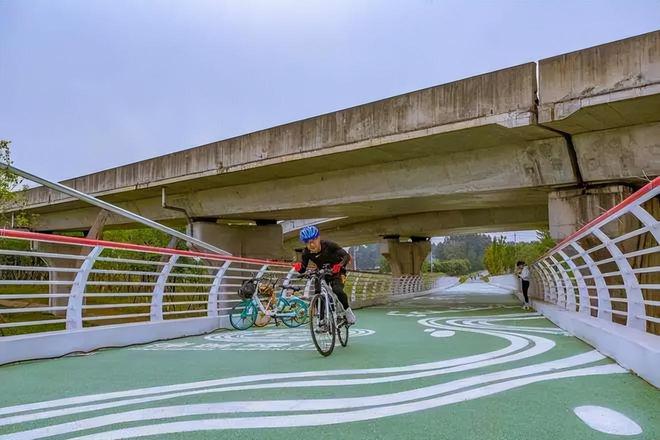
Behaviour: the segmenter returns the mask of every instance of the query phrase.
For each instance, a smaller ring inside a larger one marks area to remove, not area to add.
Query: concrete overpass
[[[66,184],[156,220],[172,224],[185,224],[184,213],[161,207],[161,189],[167,188],[168,204],[184,209],[193,223],[194,234],[238,254],[272,243],[266,254],[282,253],[282,229],[275,221],[314,218],[342,218],[323,224],[329,235],[345,244],[374,241],[381,235],[426,236],[458,232],[510,230],[549,226],[554,236],[563,237],[644,182],[644,177],[660,175],[660,31],[651,33],[441,85],[73,179]],[[44,188],[35,188],[27,192],[29,210],[39,215],[37,231],[86,230],[96,221],[99,211]],[[107,228],[124,226],[126,220],[111,215],[105,220]],[[254,221],[259,226],[239,227],[220,223]],[[252,237],[263,237],[251,244]]]

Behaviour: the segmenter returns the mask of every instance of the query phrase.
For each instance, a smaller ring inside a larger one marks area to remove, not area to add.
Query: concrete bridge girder
[[[269,182],[261,182],[224,188],[212,188],[180,197],[170,196],[171,203],[186,209],[191,217],[258,218],[294,218],[352,216],[379,216],[403,213],[448,209],[455,207],[491,207],[523,203],[532,204],[545,203],[545,194],[550,186],[572,184],[572,179],[569,162],[561,137],[535,142],[531,145],[513,145],[485,150],[461,152],[369,166],[347,171],[333,171],[307,176],[290,177]],[[40,214],[38,228],[43,229],[76,229],[86,224],[96,211],[84,208],[80,210]],[[146,217],[163,221],[180,219],[180,213],[163,209],[160,205],[160,197],[118,204]],[[108,219],[107,225],[122,221],[114,215]],[[303,194],[299,188],[306,188]]]
[[[173,204],[184,208],[194,217],[241,219],[281,219],[359,217],[364,220],[435,211],[449,211],[548,205],[548,194],[572,188],[606,184],[640,185],[644,178],[660,174],[660,33],[658,31],[538,61],[517,66],[339,111],[66,181],[74,188],[97,195],[130,210],[165,223],[184,223],[179,213],[161,209],[158,193],[166,185]],[[28,205],[40,216],[38,230],[89,229],[98,211],[39,187],[28,191]],[[107,227],[127,225],[115,216],[108,217]],[[484,227],[472,225],[470,231]]]
[[[548,228],[548,211],[546,205],[532,205],[532,206],[491,209],[483,209],[431,212],[367,220],[353,219],[355,223],[334,224],[330,222],[320,225],[322,236],[347,246],[375,242],[380,237],[397,235],[403,237],[423,236],[427,237],[476,232],[492,232],[537,229]],[[296,233],[285,234],[284,247],[293,248],[299,246]]]

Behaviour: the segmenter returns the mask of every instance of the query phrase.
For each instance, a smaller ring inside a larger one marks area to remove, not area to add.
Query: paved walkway
[[[404,303],[361,310],[347,348],[337,347],[330,358],[322,358],[314,350],[306,327],[296,330],[273,328],[240,332],[221,331],[214,334],[128,348],[104,350],[90,354],[0,367],[0,439],[113,439],[117,438],[200,439],[308,439],[358,438],[363,439],[612,439],[628,433],[627,438],[660,439],[660,392],[536,314],[522,310],[512,295],[482,283],[472,283]]]

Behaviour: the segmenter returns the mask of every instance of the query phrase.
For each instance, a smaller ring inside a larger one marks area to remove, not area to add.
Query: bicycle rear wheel
[[[308,305],[300,299],[295,297],[288,300],[282,298],[280,304],[283,306],[277,310],[281,310],[285,313],[290,313],[295,314],[292,316],[283,317],[282,320],[285,325],[289,327],[298,327],[306,322],[308,318]]]
[[[269,324],[271,320],[271,316],[263,313],[263,312],[259,310],[257,314],[257,316],[253,324],[257,327],[264,327]]]
[[[230,312],[230,322],[233,327],[238,330],[245,330],[253,325],[257,316],[257,310],[252,301],[250,300],[246,300],[234,306]]]
[[[316,348],[319,353],[324,356],[329,356],[332,352],[334,348],[336,336],[336,330],[334,324],[334,320],[332,316],[324,316],[323,321],[321,318],[321,312],[325,306],[322,294],[316,294],[312,299],[309,309],[310,311],[310,328],[313,341]]]
[[[343,347],[346,347],[348,343],[349,333],[349,327],[347,323],[345,314],[345,310],[341,302],[337,301],[336,302],[337,330],[337,334],[340,342]]]

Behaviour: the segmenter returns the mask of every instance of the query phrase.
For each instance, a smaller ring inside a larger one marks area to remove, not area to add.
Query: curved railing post
[[[569,267],[573,273],[578,287],[579,297],[579,312],[588,314],[590,311],[589,305],[590,306],[589,296],[587,286],[581,273],[577,266],[571,258],[563,251],[559,250],[557,253],[559,254]]]
[[[165,285],[173,267],[178,259],[179,255],[171,255],[167,264],[164,265],[153,289],[150,310],[150,321],[154,322],[163,320],[163,300]]]
[[[660,223],[653,216],[641,206],[635,206],[631,208],[631,212],[634,216],[638,218],[641,223],[646,227],[653,236],[655,238],[656,242],[660,244]]]
[[[216,317],[219,315],[218,310],[219,294],[222,283],[224,276],[231,264],[231,261],[226,261],[218,270],[214,278],[214,280],[209,293],[207,308],[207,317]]]
[[[264,264],[261,268],[256,276],[256,278],[261,278],[265,273],[268,269],[269,265],[268,264]]]
[[[608,289],[603,276],[599,268],[589,254],[576,242],[569,243],[578,253],[582,258],[593,277],[596,289],[598,302],[597,317],[608,321],[612,321],[612,311],[610,298]]]
[[[66,318],[66,330],[76,330],[82,328],[82,309],[84,294],[90,272],[97,258],[104,249],[100,246],[95,246],[90,252],[84,260],[73,282],[67,305]]]
[[[547,260],[548,259],[544,259],[540,261],[541,267],[545,270],[552,285],[551,290],[554,296],[553,301],[556,304],[560,305],[560,297],[559,290],[560,282],[556,272],[552,268],[550,264]]]
[[[565,301],[565,308],[571,311],[575,311],[575,289],[572,282],[567,274],[565,269],[561,263],[552,255],[550,255],[549,258],[554,264],[561,276],[563,281],[563,286]]]
[[[614,242],[603,232],[599,229],[594,229],[593,233],[606,247],[612,256],[620,272],[625,288],[627,300],[627,326],[640,330],[645,331],[646,327],[645,319],[638,316],[645,316],[645,309],[641,289],[632,268],[624,255]]]
[[[540,262],[537,262],[533,267],[535,270],[535,272],[539,277],[543,286],[542,300],[546,302],[550,302],[549,299],[549,293],[551,289],[551,281],[548,276]]]

